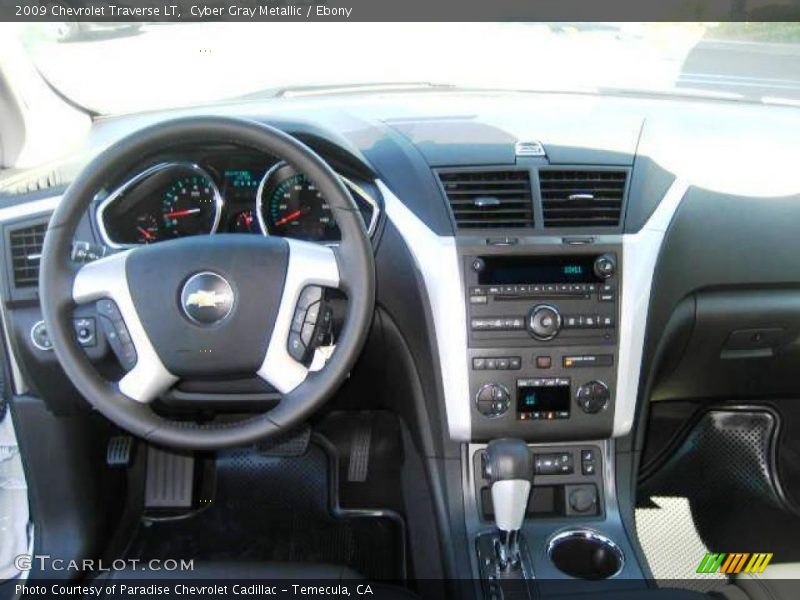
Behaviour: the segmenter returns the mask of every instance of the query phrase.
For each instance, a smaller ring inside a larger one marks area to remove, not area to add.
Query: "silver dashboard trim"
[[[455,237],[437,235],[412,213],[380,180],[377,185],[384,198],[387,217],[394,223],[407,245],[423,278],[434,321],[433,326],[439,357],[449,433],[454,441],[471,441],[471,421],[466,328],[467,324],[464,290]],[[622,287],[620,300],[619,354],[612,437],[619,437],[630,433],[635,416],[648,311],[655,267],[666,231],[689,186],[687,181],[676,179],[642,229],[638,233],[622,235]],[[532,242],[548,242],[536,239]]]
[[[437,236],[379,180],[375,182],[383,197],[387,217],[394,223],[412,255],[417,269],[422,277],[431,312],[433,331],[438,354],[449,433],[452,440],[467,442],[471,440],[471,402],[469,386],[467,350],[466,310],[463,292],[464,288],[455,237]]]
[[[104,244],[113,249],[121,249],[134,248],[142,244],[121,244],[113,241],[107,231],[104,218],[106,209],[122,195],[130,187],[161,171],[177,167],[190,169],[197,172],[211,182],[214,194],[215,210],[214,222],[210,234],[215,233],[218,229],[221,218],[224,201],[218,187],[209,173],[195,163],[178,161],[159,163],[148,168],[134,175],[112,191],[99,205],[94,213],[100,237]]]
[[[622,235],[622,285],[620,301],[619,346],[616,388],[614,406],[613,438],[628,435],[633,425],[638,396],[647,321],[654,274],[658,258],[667,229],[689,187],[688,182],[677,178],[668,190],[656,209],[638,233]]]

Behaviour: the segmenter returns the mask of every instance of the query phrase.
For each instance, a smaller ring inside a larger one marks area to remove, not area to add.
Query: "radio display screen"
[[[539,386],[519,384],[517,390],[517,416],[518,420],[541,419],[559,419],[568,418],[570,409],[570,385],[543,385]]]
[[[555,257],[547,256],[533,256],[505,257],[488,256],[482,257],[485,266],[478,276],[478,285],[486,285],[556,283],[595,283],[603,281],[595,275],[593,269],[596,256],[588,255]]]

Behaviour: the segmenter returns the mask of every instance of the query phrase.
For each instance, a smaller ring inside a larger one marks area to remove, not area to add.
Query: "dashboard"
[[[677,305],[706,289],[729,290],[738,298],[738,288],[778,290],[800,280],[800,240],[786,224],[796,222],[798,211],[797,180],[788,164],[798,158],[796,135],[800,115],[782,108],[557,95],[409,94],[293,100],[290,104],[218,107],[219,113],[254,118],[281,128],[313,147],[342,178],[374,239],[379,310],[396,326],[421,372],[424,396],[441,400],[425,404],[432,421],[440,422],[448,440],[477,442],[502,435],[549,441],[621,437],[631,430],[637,404],[644,392],[639,373],[652,373],[661,336]],[[75,241],[117,249],[190,235],[236,233],[283,236],[334,245],[339,236],[325,201],[307,178],[273,157],[233,146],[191,147],[184,145],[144,158],[109,183],[92,204]],[[72,403],[61,376],[22,377],[58,366],[48,347],[37,343],[37,259],[49,214],[58,201],[53,189],[45,201],[31,192],[14,199],[1,221],[6,249],[6,319],[23,367],[14,382],[34,382],[54,405]],[[731,397],[750,383],[742,363],[719,357],[729,335],[782,328],[764,309],[769,301],[742,299],[741,317],[707,317],[719,344],[701,354],[682,352],[691,341],[692,322],[676,331],[673,381],[668,388],[654,384],[654,396]],[[145,125],[191,113],[178,112],[97,120],[89,146],[93,152]],[[798,352],[776,348],[769,391],[795,393],[790,376]],[[111,360],[99,331],[86,343],[92,359]],[[611,255],[616,268],[607,280],[593,271],[597,259]],[[541,154],[529,154],[523,141],[541,140]],[[430,314],[433,329],[419,325],[423,314]],[[76,331],[93,314],[78,313]],[[687,309],[685,318],[699,321],[703,314]],[[720,155],[720,147],[737,149]]]
[[[193,158],[192,153],[167,155],[139,168],[111,190],[96,206],[95,220],[102,241],[111,248],[123,248],[189,236],[222,233],[247,233],[285,237],[323,243],[336,243],[341,236],[326,200],[307,176],[285,162],[249,152],[220,152]],[[341,176],[363,218],[369,234],[373,232],[379,212],[376,194],[369,182],[352,180]]]

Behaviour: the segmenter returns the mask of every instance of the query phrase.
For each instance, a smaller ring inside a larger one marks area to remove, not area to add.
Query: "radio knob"
[[[562,324],[562,317],[555,307],[548,305],[537,305],[530,310],[527,321],[527,328],[531,336],[542,341],[546,341],[554,338],[560,331]]]
[[[595,261],[593,269],[596,276],[602,279],[607,279],[614,275],[616,268],[616,262],[614,257],[609,254],[605,254],[598,257]]]
[[[490,383],[482,386],[476,395],[476,405],[479,412],[485,416],[490,417],[499,417],[506,413],[510,406],[511,398],[509,391],[505,386],[495,383]]]
[[[606,408],[610,400],[610,391],[607,385],[601,381],[591,381],[579,387],[576,393],[577,402],[583,411],[589,414],[595,414]]]

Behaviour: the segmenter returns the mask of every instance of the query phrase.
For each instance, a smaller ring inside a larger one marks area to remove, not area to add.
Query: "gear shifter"
[[[491,484],[491,493],[496,525],[500,533],[496,546],[498,566],[503,571],[520,568],[519,533],[525,517],[533,472],[533,457],[524,441],[516,439],[499,439],[489,442],[483,456],[483,466],[484,474]]]

